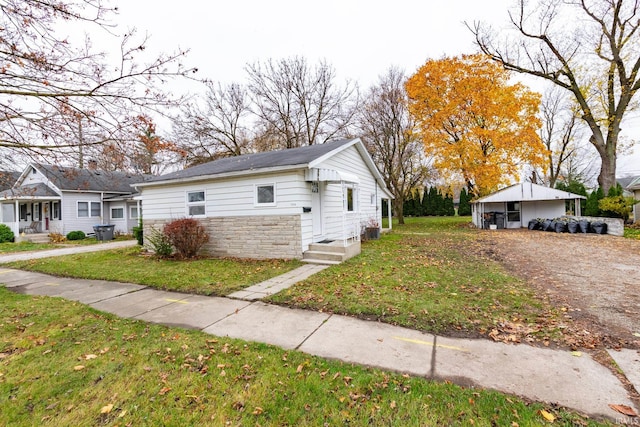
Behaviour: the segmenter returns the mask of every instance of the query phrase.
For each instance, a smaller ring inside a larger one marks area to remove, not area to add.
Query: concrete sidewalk
[[[447,380],[464,385],[493,389],[522,396],[532,400],[559,404],[593,416],[601,416],[621,422],[632,420],[612,410],[608,404],[622,404],[635,407],[622,384],[611,372],[586,353],[575,355],[570,352],[532,347],[527,345],[510,345],[483,340],[444,338],[404,328],[331,314],[286,308],[258,302],[228,298],[208,297],[155,290],[138,285],[102,281],[58,278],[42,274],[4,268],[0,267],[0,282],[16,293],[57,296],[87,304],[95,308],[124,317],[168,325],[200,330],[211,334],[267,343],[287,349],[296,349],[313,355],[396,371],[432,379]],[[629,379],[640,389],[640,355],[634,350],[611,353]]]
[[[0,264],[11,262],[45,258],[81,253],[95,252],[99,251],[129,247],[137,245],[137,240],[125,240],[123,241],[102,242],[90,245],[74,245],[55,249],[27,252],[15,252],[4,254],[0,254]]]

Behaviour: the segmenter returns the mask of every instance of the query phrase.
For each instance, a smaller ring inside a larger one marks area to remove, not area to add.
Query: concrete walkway
[[[437,380],[447,380],[464,385],[493,389],[538,401],[559,404],[593,416],[599,416],[632,424],[634,420],[612,410],[608,404],[622,404],[636,408],[622,384],[612,372],[595,361],[588,353],[575,354],[571,352],[478,340],[445,338],[404,328],[342,316],[270,305],[253,300],[263,294],[274,292],[284,283],[293,283],[313,273],[308,265],[292,272],[278,283],[272,280],[234,298],[206,297],[151,289],[140,285],[91,280],[58,278],[46,275],[0,267],[0,283],[16,293],[55,296],[80,302],[119,316],[168,325],[200,330],[210,334],[266,343],[322,357],[386,369]],[[635,349],[609,352],[636,389],[640,391],[640,355]]]
[[[125,240],[123,241],[103,242],[90,245],[71,245],[66,247],[48,250],[25,252],[17,252],[5,254],[0,254],[0,264],[9,262],[22,261],[33,259],[37,259],[81,253],[95,252],[99,251],[129,247],[137,245],[137,240]]]

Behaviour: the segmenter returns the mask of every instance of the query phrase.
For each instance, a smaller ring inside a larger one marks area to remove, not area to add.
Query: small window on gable
[[[263,185],[255,185],[256,193],[256,205],[268,205],[275,206],[275,184],[267,184]]]
[[[124,208],[120,207],[113,207],[115,208],[111,208],[111,219],[124,219]]]
[[[193,191],[187,193],[187,212],[188,216],[205,216],[206,212],[205,203],[206,203],[204,191]]]

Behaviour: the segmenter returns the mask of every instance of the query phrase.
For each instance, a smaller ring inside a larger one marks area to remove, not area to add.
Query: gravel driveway
[[[482,231],[481,239],[484,255],[497,259],[513,274],[523,279],[539,293],[548,295],[553,304],[566,310],[567,316],[573,321],[573,329],[591,337],[595,345],[603,344],[608,347],[640,348],[640,241],[607,235],[555,233],[556,232],[521,230]]]

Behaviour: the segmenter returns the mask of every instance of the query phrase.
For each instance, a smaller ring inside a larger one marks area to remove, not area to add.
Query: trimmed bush
[[[8,226],[4,224],[0,224],[0,243],[11,242],[13,242],[15,237],[13,232]]]
[[[74,231],[70,231],[66,236],[67,240],[73,241],[74,240],[82,240],[86,238],[85,232],[78,230]]]
[[[158,257],[163,258],[169,257],[173,252],[173,248],[169,239],[167,235],[162,231],[152,227],[148,236],[147,239],[152,249]]]
[[[134,237],[137,241],[140,246],[144,245],[144,240],[143,227],[141,222],[139,226],[135,226],[132,228],[132,232]]]
[[[192,258],[196,256],[201,248],[209,241],[209,237],[205,229],[198,220],[191,218],[185,218],[172,221],[164,225],[164,233],[168,238],[170,242],[176,250],[179,256],[183,258]]]

